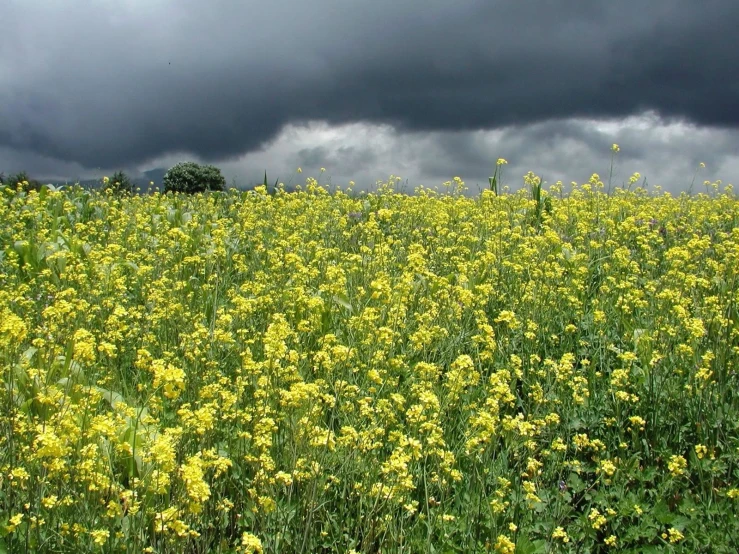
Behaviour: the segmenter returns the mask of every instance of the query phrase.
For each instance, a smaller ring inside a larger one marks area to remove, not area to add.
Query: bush
[[[193,162],[182,162],[177,164],[168,170],[163,179],[164,192],[179,192],[191,194],[208,191],[223,191],[225,187],[226,182],[219,169],[211,165],[200,165]]]
[[[135,186],[129,177],[122,171],[118,171],[110,178],[107,181],[103,180],[103,190],[115,193],[128,193],[132,194],[134,192]]]

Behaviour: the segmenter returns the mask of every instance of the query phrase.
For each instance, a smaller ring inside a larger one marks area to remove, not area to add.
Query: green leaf
[[[576,493],[581,491],[586,488],[585,484],[581,478],[574,472],[569,475],[567,480],[567,484],[572,490],[572,491]]]
[[[569,429],[574,431],[582,429],[584,426],[582,419],[575,417],[570,420],[567,425]]]
[[[33,357],[36,353],[38,349],[32,346],[28,348],[22,353],[22,357],[28,362],[30,362]]]
[[[516,554],[542,554],[547,552],[547,542],[544,540],[538,539],[540,540],[531,541],[528,537],[521,535],[518,539],[516,545]]]
[[[128,261],[123,262],[123,265],[128,267],[132,269],[133,271],[137,272],[139,271],[139,267],[136,263],[126,260]]]
[[[653,507],[652,514],[658,522],[665,525],[670,524],[675,520],[675,515],[670,512],[668,507],[666,503],[660,501]]]
[[[334,295],[333,300],[338,304],[350,312],[353,312],[353,308],[347,296],[343,294],[339,295]]]
[[[690,518],[680,515],[675,515],[672,521],[671,525],[681,531],[685,529],[690,523]]]
[[[104,399],[107,400],[111,407],[120,402],[125,404],[125,400],[121,394],[111,390],[97,386],[93,386],[92,389],[96,390],[103,395]]]

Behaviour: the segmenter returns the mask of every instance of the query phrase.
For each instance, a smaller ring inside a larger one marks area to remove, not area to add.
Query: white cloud
[[[386,180],[392,174],[408,180],[407,190],[411,191],[418,185],[441,189],[442,183],[458,175],[464,179],[471,193],[477,192],[477,182],[484,188],[498,158],[505,158],[510,163],[503,167],[504,183],[515,189],[523,185],[523,175],[531,170],[551,185],[557,181],[585,183],[594,172],[607,184],[612,154],[610,147],[615,142],[621,149],[614,157],[613,186],[619,186],[637,171],[651,186],[658,185],[674,193],[687,189],[699,161],[708,165],[698,173],[695,184],[721,179],[726,185],[739,175],[739,158],[734,145],[739,143],[739,131],[697,128],[690,124],[661,122],[653,113],[640,116],[609,120],[579,119],[486,131],[409,133],[399,133],[390,126],[361,123],[331,126],[323,122],[311,122],[305,125],[287,125],[278,136],[261,151],[248,153],[236,159],[218,164],[230,183],[234,177],[241,186],[261,182],[265,168],[269,178],[302,185],[308,175],[344,187],[352,180],[357,183],[357,188],[369,189],[379,180]],[[167,167],[190,156],[166,156],[138,168]],[[302,175],[294,174],[299,166],[304,170]],[[326,174],[320,175],[320,167],[326,167]],[[558,135],[548,133],[556,128]]]

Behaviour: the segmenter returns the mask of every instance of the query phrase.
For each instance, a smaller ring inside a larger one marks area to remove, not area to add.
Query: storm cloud
[[[300,163],[313,167],[329,166],[340,177],[389,171],[411,171],[418,179],[463,173],[484,180],[497,156],[537,152],[544,172],[584,171],[579,162],[603,162],[615,135],[595,123],[613,121],[621,139],[628,138],[633,162],[672,165],[684,176],[677,146],[700,149],[683,162],[690,168],[698,161],[736,171],[739,118],[739,4],[730,0],[669,0],[471,1],[403,0],[344,1],[118,0],[2,0],[0,14],[0,163],[29,163],[28,170],[55,176],[99,168],[139,168],[186,156],[236,169],[247,157],[279,150],[278,172]],[[711,152],[681,135],[685,129],[711,133],[715,164],[691,158]],[[320,128],[328,143],[302,144]],[[661,144],[657,128],[672,129],[670,144]],[[633,118],[654,122],[650,127],[636,125]],[[353,138],[342,129],[365,135]],[[329,129],[339,141],[326,139]]]

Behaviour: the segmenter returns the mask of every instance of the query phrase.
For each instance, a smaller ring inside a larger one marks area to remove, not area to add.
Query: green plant
[[[182,162],[177,164],[168,170],[163,179],[164,189],[165,192],[179,192],[193,194],[208,191],[223,191],[225,187],[225,179],[222,175],[220,170],[214,166],[210,165],[202,165],[192,162]]]
[[[531,172],[529,172],[524,178],[525,183],[531,187],[531,197],[534,202],[533,210],[529,212],[530,223],[540,230],[542,224],[543,210],[548,214],[551,214],[552,205],[551,198],[546,193],[542,196],[542,179]]]
[[[499,193],[499,188],[498,186],[500,181],[499,170],[502,175],[502,170],[501,166],[508,163],[505,159],[499,158],[496,163],[496,166],[493,177],[489,177],[489,183],[490,189],[497,197]]]
[[[613,165],[615,154],[620,151],[619,145],[614,143],[611,149],[612,153],[609,173],[608,192],[609,195],[611,192],[611,182],[613,175]]]
[[[269,186],[268,183],[266,169],[265,171],[263,185],[265,189],[269,190]],[[278,183],[279,183],[279,179],[277,179],[274,184],[272,188],[272,193],[276,192]]]

